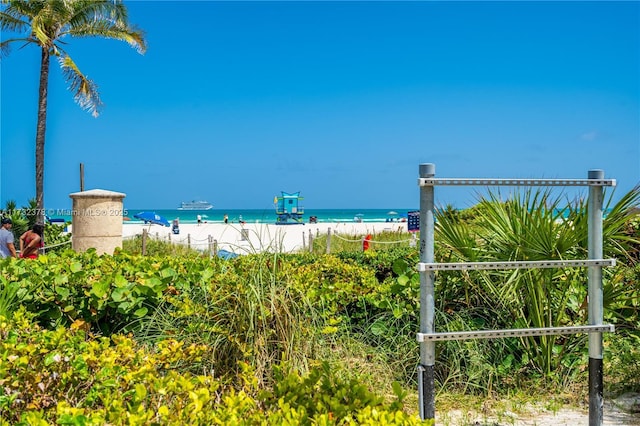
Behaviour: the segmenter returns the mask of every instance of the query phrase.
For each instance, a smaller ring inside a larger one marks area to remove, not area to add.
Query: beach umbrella
[[[168,220],[154,212],[141,212],[132,216],[137,219],[142,220],[146,223],[155,224],[161,225],[169,227],[170,225]]]
[[[239,256],[237,253],[235,253],[222,249],[218,251],[218,257],[219,257],[226,260],[235,258]]]
[[[398,215],[398,212],[394,211],[390,211],[386,214],[389,215]]]

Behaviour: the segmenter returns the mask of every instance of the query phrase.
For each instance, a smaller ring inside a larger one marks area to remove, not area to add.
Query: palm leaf
[[[90,111],[94,117],[99,114],[99,110],[102,105],[95,83],[84,76],[69,55],[64,55],[59,58],[60,65],[62,69],[64,77],[69,84],[69,88],[74,94],[74,98],[81,108]]]
[[[585,258],[586,254],[586,234],[588,217],[584,199],[567,206],[562,196],[554,196],[550,189],[527,189],[521,192],[515,191],[504,200],[500,191],[489,192],[476,206],[473,219],[465,222],[448,212],[438,212],[436,227],[438,245],[459,261],[517,261]],[[495,271],[466,271],[461,274],[467,286],[466,291],[474,295],[474,300],[493,312],[508,311],[511,317],[504,319],[504,328],[511,328],[515,325],[526,327],[545,327],[584,323],[586,313],[577,302],[569,309],[569,300],[580,301],[586,296],[586,270],[569,268],[561,269]],[[626,241],[621,234],[630,217],[629,209],[637,203],[639,194],[632,194],[624,197],[611,211],[607,218],[610,223],[604,226],[608,247],[616,248],[610,241]],[[558,367],[561,360],[552,353],[558,343],[552,337],[531,337],[524,341],[540,371],[549,372]],[[567,337],[562,344],[567,349],[580,337]]]
[[[4,12],[0,12],[0,29],[5,31],[18,32],[23,31],[28,28],[29,24],[28,22],[23,20],[18,17],[13,16],[6,11],[2,11]]]
[[[143,33],[137,29],[124,26],[120,23],[115,23],[104,21],[93,21],[71,27],[65,34],[68,34],[77,37],[93,37],[97,36],[126,42],[140,53],[144,53],[146,49]]]

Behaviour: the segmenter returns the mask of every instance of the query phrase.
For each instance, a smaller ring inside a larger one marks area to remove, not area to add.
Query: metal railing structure
[[[420,276],[420,330],[416,337],[420,345],[420,364],[418,368],[419,411],[421,419],[435,419],[435,384],[434,379],[435,341],[574,334],[579,333],[589,333],[589,426],[600,426],[603,421],[603,349],[602,332],[614,332],[614,325],[603,324],[603,300],[602,267],[615,266],[615,259],[603,259],[603,234],[602,230],[604,186],[615,186],[615,179],[605,179],[603,170],[589,170],[587,179],[471,179],[435,178],[435,164],[427,163],[419,165],[420,208],[420,261],[418,265]],[[563,260],[498,262],[436,263],[434,257],[435,203],[434,205],[434,186],[587,186],[589,190],[588,211],[588,260]],[[523,329],[467,331],[436,333],[434,327],[435,301],[435,271],[442,270],[555,268],[588,267],[588,325]]]

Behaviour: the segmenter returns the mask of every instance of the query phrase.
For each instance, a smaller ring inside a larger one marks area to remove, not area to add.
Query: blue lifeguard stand
[[[303,218],[304,210],[300,202],[304,197],[299,196],[300,192],[292,193],[281,192],[281,196],[276,196],[274,201],[276,206],[277,221],[276,222],[277,225],[297,224],[304,224]]]

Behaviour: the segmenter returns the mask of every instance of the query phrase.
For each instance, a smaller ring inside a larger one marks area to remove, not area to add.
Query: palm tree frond
[[[73,3],[71,13],[68,21],[70,26],[77,26],[86,24],[95,21],[109,21],[113,22],[126,23],[128,18],[126,8],[121,1],[113,0],[78,0]]]
[[[31,43],[35,43],[35,40],[28,38],[17,38],[13,39],[8,39],[1,42],[0,43],[0,59],[4,56],[8,55],[9,54],[11,49],[11,45],[16,42],[23,42],[23,45],[19,47],[21,48],[26,45]]]
[[[77,26],[73,26],[65,33],[75,37],[93,37],[97,36],[105,38],[123,41],[127,43],[132,47],[135,48],[138,53],[142,54],[146,52],[146,43],[144,37],[144,33],[134,27],[124,25],[117,23],[102,21],[95,21]]]
[[[102,105],[97,89],[97,85],[92,81],[83,75],[73,60],[67,54],[59,57],[59,62],[66,80],[69,84],[69,89],[74,95],[74,99],[82,109],[90,111],[94,117],[98,117],[100,108]]]
[[[25,30],[29,27],[29,23],[17,17],[13,16],[5,11],[0,12],[0,27],[3,31],[20,32]]]
[[[11,49],[10,40],[7,40],[0,42],[0,59],[3,57],[8,56],[10,52]]]
[[[33,36],[38,40],[38,44],[43,47],[50,47],[52,43],[46,23],[46,17],[42,15],[38,15],[33,18],[31,27]]]
[[[637,209],[640,204],[640,184],[638,184],[623,196],[610,210],[603,221],[603,237],[605,241],[605,252],[609,250],[611,254],[626,258],[631,261],[633,260],[632,251],[632,247],[640,245],[640,238],[632,234],[628,235],[624,231],[630,221],[637,213]],[[607,203],[607,208],[611,204],[613,196],[612,195]]]

